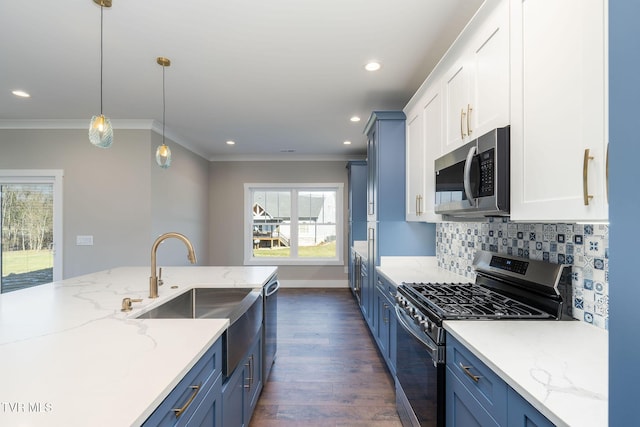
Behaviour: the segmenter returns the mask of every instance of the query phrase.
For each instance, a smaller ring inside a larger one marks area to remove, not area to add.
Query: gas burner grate
[[[545,319],[550,318],[549,314],[523,303],[473,283],[405,283],[406,289],[416,299],[429,307],[443,319],[530,319],[534,318]]]

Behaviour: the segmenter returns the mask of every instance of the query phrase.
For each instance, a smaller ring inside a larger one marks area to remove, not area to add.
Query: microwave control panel
[[[494,193],[494,149],[490,149],[481,153],[478,155],[480,163],[480,182],[479,195],[480,197],[487,196],[492,196]]]

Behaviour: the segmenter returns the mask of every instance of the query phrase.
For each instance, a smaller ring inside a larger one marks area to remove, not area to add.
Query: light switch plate
[[[91,235],[77,235],[76,238],[76,245],[81,246],[89,246],[93,245],[93,236]]]

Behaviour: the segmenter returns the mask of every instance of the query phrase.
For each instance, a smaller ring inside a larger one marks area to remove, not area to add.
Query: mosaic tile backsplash
[[[533,224],[509,222],[507,218],[490,218],[485,222],[447,222],[437,224],[436,233],[437,246],[436,250],[439,266],[475,280],[472,263],[476,250],[480,249],[538,260],[572,265],[573,315],[576,319],[589,323],[601,328],[608,329],[608,225],[600,224]]]

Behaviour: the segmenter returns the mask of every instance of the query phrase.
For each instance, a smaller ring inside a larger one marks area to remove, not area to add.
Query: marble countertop
[[[492,369],[510,386],[557,426],[599,427],[608,425],[608,332],[580,321],[468,321],[444,321],[444,328]],[[421,281],[425,282],[444,281],[469,282],[469,279],[439,268],[435,257],[383,257],[377,271],[396,285],[406,282]]]
[[[367,241],[354,241],[352,247],[365,261],[368,257],[368,246]]]
[[[160,298],[148,299],[149,267],[123,267],[0,295],[0,426],[120,426],[139,425],[146,419],[211,345],[219,338],[229,325],[229,319],[134,319],[141,313],[161,304],[193,287],[260,287],[278,270],[274,267],[163,267],[164,284],[159,290]],[[133,303],[133,311],[126,313],[119,311],[123,297],[142,298],[143,302]]]

